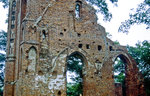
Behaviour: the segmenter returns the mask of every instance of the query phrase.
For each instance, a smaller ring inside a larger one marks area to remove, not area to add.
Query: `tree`
[[[150,42],[146,41],[142,41],[144,42],[140,42],[136,44],[136,47],[132,47],[130,46],[126,47],[128,48],[128,51],[132,57],[136,60],[137,64],[138,67],[144,78],[144,83],[147,95],[150,96]]]
[[[67,74],[67,92],[67,96],[80,96],[81,93],[82,95],[83,89],[82,83],[83,79],[82,81],[83,75],[82,76],[83,63],[83,59],[80,55],[76,54],[72,54],[74,55],[69,56],[67,60],[67,73],[69,72],[69,74]],[[71,80],[68,79],[70,78]]]
[[[96,6],[97,8],[97,12],[100,12],[104,17],[104,19],[102,20],[106,21],[110,21],[112,17],[112,14],[109,12],[108,5],[106,2],[106,0],[85,0],[88,2],[92,5]],[[109,0],[110,2],[114,4],[118,2],[118,0]]]
[[[150,29],[150,0],[144,0],[144,2],[138,5],[138,7],[132,11],[136,10],[137,11],[129,14],[130,16],[130,18],[129,19],[124,21],[124,23],[123,21],[120,27],[119,26],[119,31],[122,32],[126,32],[127,33],[132,25],[137,24],[143,24],[147,25],[147,29]]]
[[[3,52],[0,52],[0,96],[3,96],[3,92],[4,80],[4,68],[5,56],[4,52],[6,49],[7,35],[7,33],[3,31],[1,32],[0,33],[0,50]]]
[[[146,41],[142,41],[144,42],[140,42],[136,44],[136,47],[128,46],[127,47],[129,53],[136,61],[138,67],[144,78],[144,83],[147,95],[148,96],[150,96],[150,42]],[[114,67],[114,73],[118,73],[114,75],[115,79],[115,82],[120,82],[122,85],[123,91],[124,93],[125,87],[125,66],[124,64],[119,57],[118,57],[115,62]]]
[[[82,87],[80,83],[73,84],[69,83],[67,85],[67,96],[80,96],[81,93],[82,95]]]
[[[3,4],[4,9],[6,7],[8,7],[8,0],[0,0],[0,3],[1,1],[4,5]]]

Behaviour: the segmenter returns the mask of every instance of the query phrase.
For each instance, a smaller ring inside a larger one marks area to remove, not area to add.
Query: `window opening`
[[[61,31],[60,36],[62,37],[64,35]]]
[[[81,7],[81,2],[77,1],[76,3],[75,10],[75,16],[76,18],[80,18],[81,13],[80,15]]]
[[[15,11],[12,11],[12,15],[15,15]]]
[[[81,37],[81,34],[79,33],[77,33],[78,37]]]
[[[82,48],[82,44],[79,44],[78,47],[81,48]]]
[[[83,77],[82,73],[83,65],[84,65],[83,58],[80,54],[76,53],[72,55],[70,55],[67,59],[67,75],[66,73],[67,77],[66,75],[67,79],[67,96],[83,96]]]
[[[16,7],[16,1],[13,1],[12,3],[12,7]]]
[[[45,40],[46,38],[46,34],[45,30],[42,31],[43,35],[42,33],[42,39]]]
[[[111,45],[109,48],[110,51],[113,51],[113,49]]]
[[[15,16],[13,15],[12,17],[12,21],[15,21]]]
[[[13,1],[12,4],[12,10],[15,10],[16,6],[16,1]]]
[[[13,23],[11,26],[11,29],[14,29],[15,27],[15,25]]]
[[[126,92],[125,79],[126,76],[125,71],[125,62],[119,57],[117,57],[114,63],[114,77],[115,85],[116,89],[117,87],[121,87],[120,88],[122,91],[123,92],[119,95],[126,96]]]
[[[101,51],[102,47],[101,45],[98,45],[98,51]]]
[[[63,30],[66,31],[66,29]]]
[[[89,49],[90,49],[90,48],[89,44],[86,44],[86,48]]]
[[[59,90],[58,95],[61,96],[61,91],[60,92]]]

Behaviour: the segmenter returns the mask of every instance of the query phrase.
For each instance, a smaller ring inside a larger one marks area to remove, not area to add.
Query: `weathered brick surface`
[[[122,96],[123,92],[122,91],[122,84],[120,83],[115,83],[115,95],[118,96]]]
[[[115,96],[115,87],[113,75],[113,65],[114,61],[117,56],[121,57],[126,63],[126,75],[127,96],[137,96],[141,94],[139,90],[143,90],[142,84],[138,77],[138,70],[135,61],[129,56],[125,47],[116,45],[110,40],[106,36],[105,30],[102,26],[97,24],[97,19],[94,8],[89,5],[83,0],[78,1],[74,0],[16,0],[15,13],[15,28],[9,27],[8,34],[7,61],[6,66],[5,89],[4,96],[66,96],[66,63],[67,57],[76,52],[84,58],[83,77],[83,96]],[[13,6],[12,0],[10,0],[9,26],[13,25],[12,16],[14,16],[12,13],[13,9],[12,4]],[[75,13],[75,7],[78,2],[80,5],[80,18],[76,18]],[[13,39],[11,35],[15,31],[15,39]],[[7,86],[8,81],[12,87]],[[141,85],[140,89],[137,86]],[[12,58],[10,54],[14,56]],[[9,90],[6,89],[9,88]]]

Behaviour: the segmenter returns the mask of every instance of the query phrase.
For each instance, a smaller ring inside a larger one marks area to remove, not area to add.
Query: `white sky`
[[[137,5],[141,3],[141,2],[145,0],[117,0],[119,1],[118,3],[118,7],[115,7],[113,4],[109,3],[109,7],[111,14],[112,12],[113,17],[111,21],[112,22],[104,22],[103,19],[102,15],[98,14],[98,18],[99,18],[98,22],[103,26],[105,27],[107,33],[108,31],[112,36],[112,38],[110,38],[114,41],[119,41],[121,45],[128,45],[126,44],[133,46],[139,41],[150,40],[150,29],[148,30],[146,30],[146,25],[142,24],[144,25],[135,25],[130,28],[132,29],[130,29],[128,34],[118,32],[118,29],[121,24],[121,22],[122,22],[127,19],[129,18],[129,12],[133,12],[130,10],[133,8],[137,8]]]
[[[113,4],[109,3],[109,7],[110,11],[113,15],[113,17],[111,21],[112,22],[105,22],[104,23],[103,18],[101,14],[98,14],[99,21],[98,19],[98,21],[101,25],[105,27],[107,33],[108,31],[112,36],[111,40],[112,39],[114,41],[116,40],[120,42],[121,45],[128,45],[126,44],[134,46],[138,41],[149,40],[150,40],[150,29],[148,30],[147,31],[145,25],[135,25],[130,28],[132,29],[130,29],[128,34],[122,33],[118,33],[118,30],[120,23],[129,18],[129,12],[131,12],[130,9],[135,8],[138,6],[136,5],[140,3],[144,0],[117,0],[119,1],[118,3],[118,7],[115,7]],[[4,9],[2,6],[2,3],[0,3],[0,30],[4,30],[7,31],[7,24],[5,24],[5,20],[7,19],[8,9]]]
[[[0,30],[8,31],[7,30],[7,24],[5,22],[7,18],[8,10],[8,8],[4,9],[2,5],[4,4],[0,3]]]

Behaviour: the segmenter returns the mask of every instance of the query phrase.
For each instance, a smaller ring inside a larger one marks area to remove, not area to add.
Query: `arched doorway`
[[[68,55],[67,62],[67,70],[66,74],[67,80],[67,96],[83,96],[83,76],[82,72],[83,74],[84,59],[83,55],[82,54],[78,52],[76,52],[72,53],[69,57]]]
[[[127,73],[127,66],[129,63],[129,59],[125,56],[122,54],[118,55],[115,59],[114,64],[113,68],[114,66],[114,78],[116,91],[115,92],[116,96],[127,96],[126,91],[127,89],[126,84],[127,86],[126,81],[127,75],[126,77]]]

